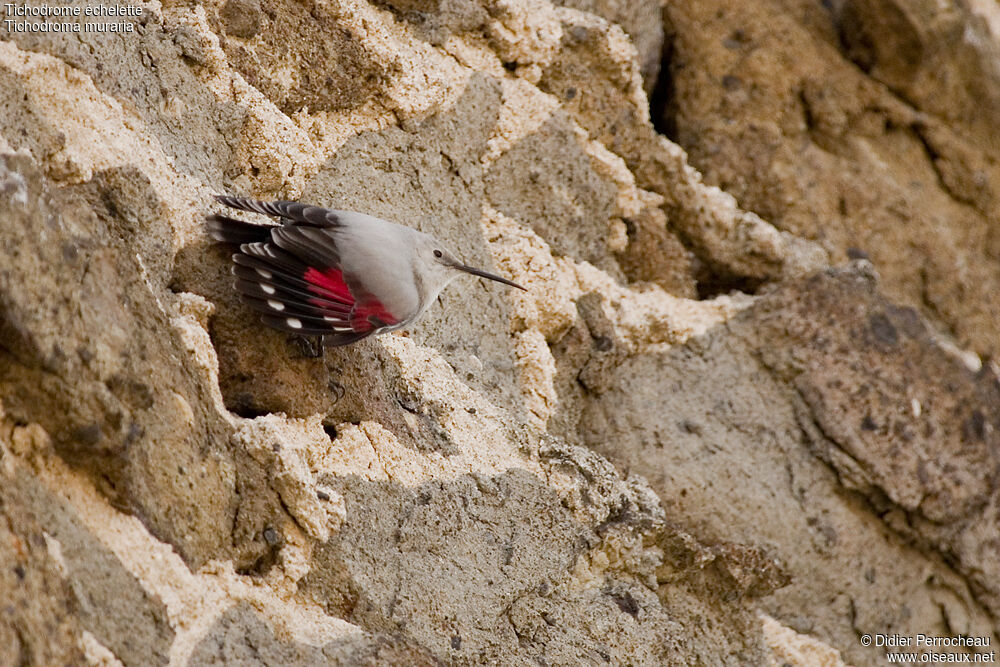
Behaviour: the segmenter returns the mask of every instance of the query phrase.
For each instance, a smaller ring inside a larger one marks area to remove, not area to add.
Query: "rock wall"
[[[508,0],[230,0],[200,3],[144,3],[130,34],[0,32],[0,592],[0,664],[290,664],[883,664],[885,649],[862,644],[862,635],[968,635],[1000,642],[1000,382],[993,358],[1000,340],[1000,67],[1000,13],[986,2],[651,2]],[[392,218],[443,238],[470,263],[491,268],[529,287],[526,294],[466,278],[455,282],[413,328],[306,359],[287,336],[263,328],[233,294],[227,251],[211,245],[201,225],[218,191],[306,201]]]

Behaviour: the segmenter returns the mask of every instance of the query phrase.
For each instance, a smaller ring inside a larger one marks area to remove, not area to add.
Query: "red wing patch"
[[[360,299],[356,299],[345,279],[341,270],[335,267],[328,267],[321,270],[311,266],[302,277],[309,283],[311,291],[317,295],[318,299],[310,299],[311,303],[321,308],[322,299],[335,300],[351,306],[349,325],[356,332],[367,331],[397,324],[399,320],[390,313],[380,301],[367,292],[361,292]]]
[[[330,267],[320,270],[310,266],[302,278],[310,284],[310,290],[321,297],[353,305],[355,299],[343,277],[342,271],[334,267]]]
[[[388,311],[383,304],[370,294],[364,294],[360,302],[356,303],[351,313],[351,327],[358,331],[370,328],[379,328],[396,324],[400,321]]]

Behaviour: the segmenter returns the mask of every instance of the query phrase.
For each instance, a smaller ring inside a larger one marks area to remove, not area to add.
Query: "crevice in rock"
[[[675,92],[672,67],[674,48],[672,35],[665,20],[665,37],[661,54],[660,65],[652,91],[649,97],[649,107],[651,121],[655,130],[672,141],[677,141],[678,132],[676,118],[677,113]]]
[[[269,545],[263,554],[262,554],[248,566],[235,568],[236,573],[242,576],[249,576],[255,578],[261,578],[267,576],[271,569],[278,561],[278,555],[281,548],[281,543],[273,545]]]
[[[937,180],[940,189],[956,202],[963,205],[976,207],[975,199],[958,191],[950,185],[949,180],[942,171],[941,162],[943,157],[931,138],[928,134],[928,127],[922,123],[914,123],[909,128],[926,153],[928,160]]]
[[[239,416],[246,419],[254,419],[265,416],[272,413],[268,411],[260,409],[248,403],[241,401],[242,396],[235,396],[237,402],[226,406],[230,411]]]
[[[696,287],[699,300],[708,300],[718,296],[729,294],[733,292],[740,292],[751,295],[756,294],[766,282],[765,280],[742,276],[713,272],[706,269],[697,273],[696,280]]]
[[[876,64],[876,57],[875,48],[868,33],[860,29],[858,16],[848,7],[838,11],[834,10],[832,14],[841,52],[845,58],[857,66],[865,74],[869,74]]]

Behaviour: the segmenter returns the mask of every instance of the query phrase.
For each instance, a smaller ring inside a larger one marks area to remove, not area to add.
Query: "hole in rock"
[[[673,141],[677,141],[677,123],[676,119],[677,111],[672,65],[673,55],[673,42],[667,37],[664,42],[660,66],[654,86],[649,98],[650,113],[651,121],[656,131]]]
[[[232,405],[227,406],[230,411],[243,418],[252,419],[270,414],[270,412],[259,408],[245,401],[241,400],[242,396],[236,396]]]
[[[735,291],[747,294],[755,294],[764,284],[763,280],[741,276],[709,274],[697,276],[696,288],[699,299],[704,300],[731,293]]]

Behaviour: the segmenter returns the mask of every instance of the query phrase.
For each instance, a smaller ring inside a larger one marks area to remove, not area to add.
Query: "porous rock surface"
[[[0,32],[0,665],[445,664],[883,664],[884,650],[859,641],[866,635],[984,636],[996,647],[1000,606],[1000,386],[993,361],[1000,338],[1000,82],[996,8],[984,2],[652,2],[509,0],[229,0],[198,3],[143,3],[132,34]],[[526,294],[467,278],[455,282],[413,328],[307,359],[287,336],[262,328],[231,292],[227,250],[212,246],[200,224],[218,191],[306,201],[380,215],[434,233],[466,259],[525,284]]]

